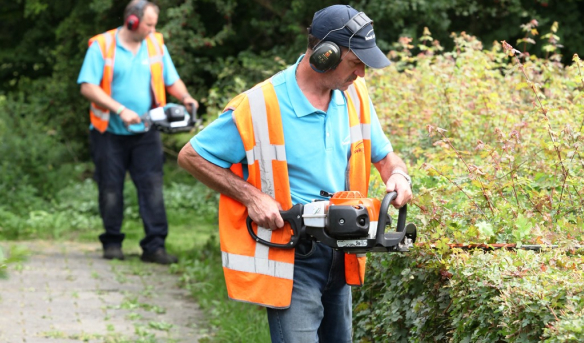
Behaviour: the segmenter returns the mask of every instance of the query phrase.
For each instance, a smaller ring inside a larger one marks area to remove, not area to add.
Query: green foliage
[[[8,195],[6,199],[11,199],[10,203],[0,204],[0,238],[9,239],[54,238],[69,237],[73,231],[75,234],[92,233],[101,230],[102,225],[97,200],[97,186],[92,179],[77,180],[88,174],[89,165],[78,165],[72,173],[67,174],[70,178],[63,178],[68,182],[50,199],[41,199],[33,192],[26,193],[21,190],[13,195]],[[207,223],[216,221],[218,195],[198,182],[182,183],[171,178],[174,173],[168,172],[165,178],[165,184],[164,193],[167,215],[175,226],[194,222]],[[126,206],[124,211],[125,223],[140,220],[136,190],[132,182],[128,178],[124,188],[124,202]],[[54,177],[61,175],[56,173]]]
[[[444,287],[445,264],[434,252],[416,249],[405,255],[400,254],[378,255],[374,258],[370,256],[368,260],[368,269],[365,285],[361,288],[353,288],[354,304],[354,340],[360,342],[375,342],[379,341],[396,342],[422,342],[443,341],[448,333],[448,317],[444,315],[447,310],[450,299],[448,292]]]
[[[6,270],[9,264],[18,264],[27,260],[30,253],[26,247],[19,245],[11,244],[9,245],[7,244],[0,248],[0,279],[7,278],[8,274]]]
[[[453,51],[442,53],[439,44],[427,45],[423,54],[412,57],[410,39],[401,39],[397,50],[389,53],[396,62],[386,70],[372,72],[368,82],[374,95],[380,120],[397,151],[408,160],[415,182],[415,197],[410,217],[424,227],[425,238],[433,241],[447,237],[451,243],[559,243],[572,240],[583,241],[583,196],[581,184],[584,180],[580,150],[583,144],[582,125],[584,121],[581,89],[584,85],[578,62],[568,67],[561,66],[554,53],[547,60],[534,57],[508,58],[508,45],[496,45],[490,50],[483,49],[482,44],[472,36],[452,34],[455,44]]]
[[[415,198],[410,207],[409,218],[419,225],[418,240],[422,244],[405,255],[371,255],[365,288],[355,290],[355,339],[362,342],[577,342],[583,339],[581,315],[584,311],[582,256],[565,253],[584,240],[582,185],[584,178],[580,151],[583,139],[582,92],[584,85],[579,58],[574,58],[574,66],[564,67],[552,48],[547,59],[523,55],[505,42],[486,51],[473,36],[453,34],[455,45],[454,51],[443,53],[439,43],[425,44],[424,53],[413,57],[410,39],[402,39],[391,54],[396,62],[385,71],[375,71],[369,79],[369,86],[376,98],[377,112],[395,149],[408,160],[413,177]],[[565,249],[536,252],[520,250],[513,252],[505,250],[466,252],[451,247],[451,243],[498,243],[557,244]],[[383,184],[376,179],[372,185],[372,194],[383,192]],[[421,41],[433,42],[428,29]]]
[[[581,267],[582,256],[571,256],[559,250],[555,250],[538,253],[520,250],[516,252],[500,250],[486,254],[482,251],[468,253],[456,249],[444,255],[423,249],[415,249],[406,255],[394,254],[369,256],[370,267],[366,277],[366,287],[353,290],[359,302],[354,305],[355,321],[355,341],[362,342],[538,342],[542,336],[545,342],[579,342],[582,338],[581,317],[584,307],[581,295],[584,290],[584,281]]]
[[[71,175],[77,167],[69,163],[71,146],[60,143],[55,131],[36,117],[35,112],[40,111],[42,107],[24,102],[22,98],[11,96],[0,101],[0,135],[3,139],[0,143],[0,154],[2,158],[0,162],[0,198],[9,200],[0,205],[16,215],[26,214],[33,208],[42,208],[45,202],[50,201],[53,195],[70,181],[61,175]]]
[[[310,1],[302,0],[249,1],[223,0],[162,0],[157,2],[161,9],[157,29],[165,35],[166,42],[180,75],[194,95],[201,100],[201,114],[212,120],[231,97],[271,75],[284,65],[292,63],[305,48],[306,42],[305,34],[314,11],[337,2],[329,0]],[[23,0],[5,4],[0,11],[0,44],[5,48],[0,51],[0,94],[10,94],[19,96],[16,101],[33,105],[26,114],[32,113],[46,127],[39,135],[51,131],[57,141],[68,146],[68,163],[87,159],[86,131],[88,126],[87,103],[80,95],[76,81],[87,46],[87,40],[94,35],[123,24],[121,16],[126,3],[109,0],[78,1],[74,0]],[[451,46],[447,38],[451,32],[467,31],[482,38],[486,42],[503,39],[513,42],[518,39],[535,39],[520,28],[520,24],[534,18],[546,29],[558,22],[561,27],[553,35],[534,40],[536,45],[524,45],[531,54],[559,53],[560,45],[550,45],[549,40],[562,35],[566,53],[563,62],[568,62],[572,52],[584,53],[581,47],[580,38],[584,27],[580,19],[579,1],[569,0],[559,4],[540,1],[529,2],[509,0],[495,2],[438,0],[432,1],[358,1],[347,2],[364,11],[375,20],[377,43],[385,51],[401,36],[419,37],[425,25],[431,29],[435,37]],[[414,40],[415,52],[424,41]]]
[[[1,246],[0,249],[0,279],[5,277],[5,271],[7,266],[2,248]]]

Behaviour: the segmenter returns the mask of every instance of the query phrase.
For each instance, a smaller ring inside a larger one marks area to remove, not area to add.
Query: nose
[[[365,65],[364,63],[360,63],[355,70],[354,73],[356,75],[359,77],[364,77],[365,75]]]

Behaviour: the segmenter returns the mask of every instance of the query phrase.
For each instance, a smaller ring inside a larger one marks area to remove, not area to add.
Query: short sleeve
[[[170,86],[176,82],[180,78],[165,44],[163,47],[164,51],[163,56],[164,71],[163,72],[164,82],[166,86]]]
[[[245,162],[245,152],[242,140],[238,130],[232,118],[232,111],[226,111],[199,133],[190,140],[191,145],[199,155],[208,161],[222,168],[228,168],[233,164]]]
[[[104,60],[98,43],[95,41],[88,49],[85,56],[77,81],[78,84],[87,83],[96,85],[100,85],[103,76],[104,64]]]
[[[383,131],[371,100],[370,101],[370,109],[371,116],[370,120],[371,128],[371,159],[373,163],[379,162],[381,160],[391,152],[393,152],[393,148],[390,141]]]

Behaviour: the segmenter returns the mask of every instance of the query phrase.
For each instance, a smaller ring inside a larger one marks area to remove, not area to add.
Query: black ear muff
[[[314,48],[309,60],[312,69],[320,73],[323,73],[334,69],[338,66],[341,61],[341,50],[339,46],[335,43],[330,41],[322,41]]]
[[[134,31],[138,28],[140,21],[140,20],[137,15],[133,14],[130,14],[126,20],[126,26],[130,31]]]

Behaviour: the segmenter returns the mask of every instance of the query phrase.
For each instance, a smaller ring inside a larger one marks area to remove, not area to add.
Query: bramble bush
[[[452,35],[455,48],[447,53],[426,29],[414,57],[410,38],[402,38],[390,54],[394,63],[383,71],[373,71],[368,79],[379,117],[397,152],[407,160],[414,182],[414,200],[409,206],[409,219],[419,226],[418,246],[406,254],[375,254],[371,256],[365,288],[355,290],[355,340],[363,342],[584,342],[583,258],[572,249],[584,241],[584,187],[584,162],[580,153],[583,143],[584,108],[582,63],[576,54],[570,67],[560,64],[557,28],[554,24],[550,33],[542,37],[547,58],[539,58],[522,53],[503,40],[487,51],[477,39],[464,33]],[[544,249],[539,253],[524,250],[466,251],[450,247],[454,244],[501,243],[557,245],[559,249]],[[527,35],[518,44],[529,44],[537,38],[537,21],[522,26]],[[372,186],[372,195],[383,191],[377,179]]]

